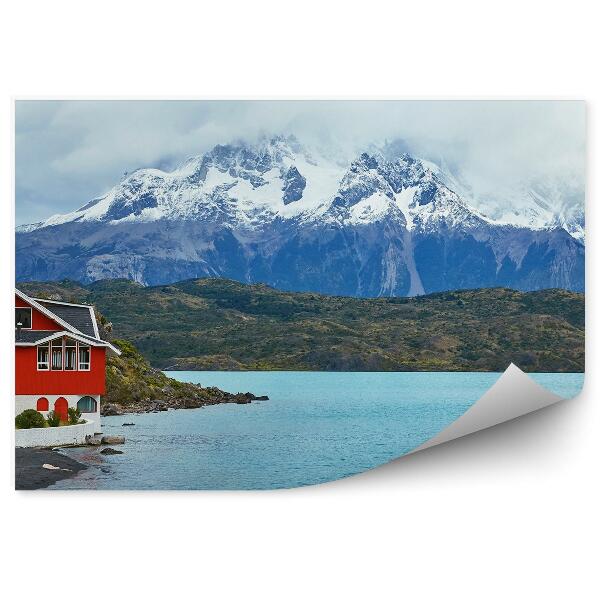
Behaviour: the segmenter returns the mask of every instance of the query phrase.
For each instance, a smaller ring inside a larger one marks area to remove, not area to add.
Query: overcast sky
[[[331,144],[349,153],[371,144],[401,138],[422,157],[437,160],[443,158],[477,188],[485,192],[521,179],[545,177],[576,179],[583,186],[585,162],[585,106],[583,102],[541,101],[251,101],[17,101],[16,109],[16,224],[39,221],[57,213],[70,212],[107,191],[127,172],[142,167],[173,168],[187,157],[203,153],[217,144],[239,140],[252,141],[263,135],[292,133],[307,144]]]

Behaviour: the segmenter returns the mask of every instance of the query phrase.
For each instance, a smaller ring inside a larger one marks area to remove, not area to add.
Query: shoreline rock
[[[166,398],[162,400],[144,399],[140,401],[124,404],[109,402],[101,404],[101,416],[121,416],[129,414],[154,413],[180,409],[192,409],[226,403],[232,403],[242,405],[257,401],[261,402],[269,400],[267,395],[257,396],[249,392],[233,394],[214,387],[204,388],[198,387],[203,393],[194,397],[175,398],[177,397]],[[122,426],[133,426],[135,423],[123,423]]]
[[[163,412],[176,409],[189,409],[224,403],[248,404],[256,400],[268,400],[268,396],[257,396],[249,392],[243,393],[234,393],[226,392],[216,387],[204,387],[197,383],[183,382],[169,377],[161,371],[153,367],[149,363],[130,342],[120,339],[113,339],[112,343],[121,350],[121,355],[108,357],[106,372],[106,393],[101,403],[101,416],[117,416],[129,413]]]
[[[100,454],[107,455],[115,455],[122,454],[125,452],[109,447],[100,451]]]
[[[124,444],[125,442],[125,437],[120,435],[104,435],[106,436],[102,436],[101,441],[102,444],[111,445],[120,444]]]

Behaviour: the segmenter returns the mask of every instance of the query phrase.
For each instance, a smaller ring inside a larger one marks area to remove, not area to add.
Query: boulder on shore
[[[252,399],[251,395],[247,394],[239,393],[240,394],[235,394],[233,397],[235,403],[238,404],[250,404],[252,400]]]
[[[102,445],[103,444],[124,444],[125,442],[125,438],[124,436],[116,435],[106,435],[101,438]]]

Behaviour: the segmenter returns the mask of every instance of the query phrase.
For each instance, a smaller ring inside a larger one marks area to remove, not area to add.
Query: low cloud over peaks
[[[252,142],[265,135],[294,133],[302,143],[339,149],[339,155],[348,155],[372,145],[399,138],[419,156],[447,164],[467,182],[476,194],[486,195],[526,180],[550,178],[581,190],[571,201],[582,201],[585,161],[585,106],[583,102],[557,101],[18,101],[16,107],[16,224],[39,221],[53,214],[74,210],[112,187],[124,173],[142,167],[172,168],[188,157],[201,154],[217,144],[240,140]]]

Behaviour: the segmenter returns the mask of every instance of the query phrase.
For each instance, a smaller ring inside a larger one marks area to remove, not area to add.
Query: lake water
[[[226,404],[196,409],[102,418],[103,432],[107,434],[124,434],[127,439],[122,455],[101,456],[97,447],[69,449],[65,452],[91,467],[73,478],[59,482],[51,489],[261,489],[294,487],[325,482],[355,474],[391,461],[425,442],[465,412],[499,377],[501,373],[357,373],[301,372],[208,372],[167,372],[176,379],[218,387],[231,392],[250,391],[257,395],[268,395],[271,400],[247,405]],[[535,381],[566,399],[577,395],[583,383],[583,374],[532,374]],[[123,422],[134,422],[134,427],[123,427]]]

